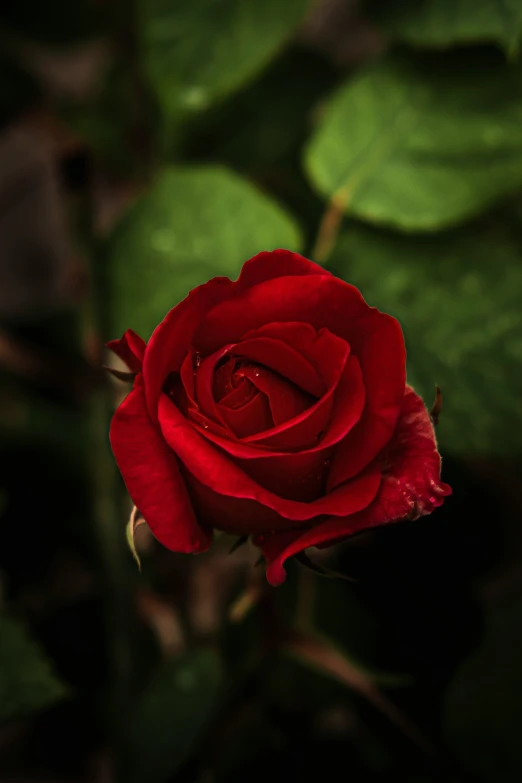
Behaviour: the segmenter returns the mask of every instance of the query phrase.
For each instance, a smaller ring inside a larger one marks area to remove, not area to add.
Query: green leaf
[[[150,189],[132,208],[118,227],[109,248],[109,272],[113,294],[112,315],[116,334],[132,327],[146,339],[169,310],[185,297],[189,290],[215,276],[237,276],[243,263],[259,251],[283,247],[298,251],[301,245],[300,233],[292,219],[278,206],[243,179],[222,167],[183,167],[164,170]]]
[[[0,722],[16,719],[49,706],[63,698],[67,693],[66,689],[54,675],[49,665],[37,646],[29,637],[21,625],[0,613]]]
[[[502,197],[522,187],[522,65],[507,64],[498,51],[459,52],[439,58],[433,55],[386,57],[343,86],[328,105],[322,121],[307,149],[305,162],[308,174],[316,188],[327,198],[336,200],[349,212],[363,219],[409,231],[437,229],[455,224],[481,211]]]
[[[143,53],[148,77],[166,116],[172,119],[182,114],[201,110],[234,91],[264,68],[287,41],[306,11],[310,0],[285,0],[284,4],[276,0],[183,0],[139,0]]]
[[[443,452],[450,451],[463,454],[514,454],[519,452],[522,413],[519,402],[522,396],[522,312],[520,308],[520,292],[522,288],[522,256],[519,239],[500,226],[480,225],[436,236],[411,238],[361,227],[351,229],[340,237],[330,267],[343,278],[359,287],[367,302],[396,317],[403,326],[408,353],[408,380],[431,406],[436,384],[442,387],[444,404],[437,432]]]
[[[438,0],[373,0],[367,4],[370,16],[391,38],[421,47],[444,47],[454,45],[489,41],[498,43],[511,53],[517,52],[522,36],[522,3],[517,0]]]
[[[483,639],[479,648],[458,670],[446,693],[444,720],[447,741],[465,769],[479,780],[495,783],[500,780],[520,780],[522,776],[522,747],[520,741],[520,727],[522,723],[522,670],[520,666],[522,655],[522,597],[518,595],[491,606],[486,613]]]
[[[220,661],[216,654],[209,650],[202,650],[182,658],[166,662],[157,673],[144,695],[132,720],[129,738],[128,759],[129,781],[159,783],[170,778],[178,767],[186,758],[199,734],[213,714],[222,681],[222,671]]]

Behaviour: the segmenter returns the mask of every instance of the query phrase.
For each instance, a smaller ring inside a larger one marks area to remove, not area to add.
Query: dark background
[[[426,781],[519,781],[522,774],[522,548],[520,500],[522,299],[522,5],[498,0],[371,0],[134,0],[16,0],[0,10],[0,781],[125,781],[209,783],[275,780]],[[236,276],[242,263],[257,251],[282,246],[305,253],[361,288],[366,300],[399,318],[407,335],[409,379],[431,406],[436,383],[444,390],[444,408],[437,431],[452,496],[433,516],[369,533],[322,553],[319,562],[346,578],[327,579],[293,562],[285,585],[270,589],[248,544],[229,554],[232,541],[220,536],[211,552],[194,558],[162,550],[143,526],[135,532],[141,574],[124,539],[131,506],[107,445],[110,415],[127,388],[104,375],[105,342],[131,327],[147,339],[162,316],[192,288],[215,274]]]

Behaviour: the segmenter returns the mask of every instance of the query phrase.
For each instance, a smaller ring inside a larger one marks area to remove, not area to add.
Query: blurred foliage
[[[12,619],[0,614],[0,723],[19,718],[27,714],[47,707],[65,696],[66,690],[59,680],[54,676],[48,663],[38,648],[28,636],[23,628]]]
[[[0,776],[1,780],[211,782],[338,779],[340,770],[353,781],[519,781],[522,768],[518,731],[522,698],[520,616],[522,507],[520,502],[522,299],[522,6],[518,0],[284,0],[79,0],[19,0],[0,9],[0,534]],[[432,517],[367,533],[326,550],[309,550],[310,562],[347,578],[326,580],[290,562],[288,583],[276,590],[266,587],[256,553],[220,536],[211,552],[197,558],[175,555],[157,546],[143,525],[134,536],[144,575],[139,575],[123,534],[131,509],[107,446],[109,413],[127,389],[102,377],[103,343],[130,327],[148,338],[156,324],[190,289],[216,275],[236,276],[247,257],[276,246],[301,251],[360,289],[369,303],[399,318],[406,335],[409,379],[430,405],[436,383],[443,387],[444,407],[438,431],[446,479],[455,493]]]
[[[201,111],[236,89],[262,69],[285,43],[306,11],[309,0],[287,0],[282,4],[275,0],[267,0],[261,3],[256,0],[196,0],[178,3],[167,0],[138,0],[139,12],[139,30],[146,73],[168,120],[179,120],[185,112]]]
[[[189,290],[207,281],[219,268],[224,276],[237,277],[243,262],[264,247],[286,247],[299,251],[302,244],[296,223],[276,205],[255,190],[252,186],[224,168],[210,167],[164,168],[156,181],[127,214],[114,233],[109,254],[109,268],[113,298],[110,309],[114,332],[123,332],[130,321],[147,340],[154,328],[175,303],[185,297]],[[165,286],[165,279],[173,281]]]
[[[218,657],[210,650],[200,650],[184,658],[180,658],[165,664],[158,670],[137,706],[133,716],[129,734],[128,777],[130,781],[163,781],[170,777],[190,752],[193,744],[204,726],[210,719],[215,709],[217,696],[222,683],[222,668]],[[165,721],[165,715],[171,715],[173,720]]]
[[[404,231],[433,230],[457,223],[475,214],[522,186],[522,69],[519,63],[507,64],[501,54],[487,50],[447,54],[441,62],[433,55],[389,55],[343,85],[326,108],[324,118],[307,148],[306,163],[310,176],[322,194],[345,203],[347,212],[373,223],[391,225]]]
[[[487,613],[483,645],[460,668],[446,696],[445,711],[445,727],[450,742],[466,767],[482,779],[492,781],[498,780],[500,758],[502,762],[502,768],[509,771],[510,779],[517,779],[522,773],[522,765],[518,728],[522,720],[522,708],[520,700],[522,685],[522,672],[520,666],[520,658],[522,654],[522,603],[519,594],[494,604]]]
[[[394,39],[421,47],[447,47],[458,44],[484,42],[498,42],[508,53],[517,54],[522,37],[522,8],[518,0],[502,0],[495,2],[488,0],[440,0],[436,3],[429,0],[368,0],[367,7],[371,17]]]
[[[434,394],[434,380],[447,392],[440,435],[443,452],[490,455],[518,453],[522,421],[516,401],[522,392],[519,368],[522,362],[522,314],[519,307],[522,278],[520,237],[499,218],[433,236],[409,237],[352,226],[340,236],[332,258],[332,266],[338,274],[358,286],[369,303],[396,316],[404,329],[408,351],[408,380],[429,401]]]

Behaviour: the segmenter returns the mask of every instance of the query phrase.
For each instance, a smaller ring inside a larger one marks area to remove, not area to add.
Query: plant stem
[[[317,237],[312,250],[312,258],[318,263],[325,263],[328,259],[335,244],[341,226],[343,215],[347,207],[349,195],[348,189],[345,188],[338,191],[331,199],[322,217],[319,227]]]

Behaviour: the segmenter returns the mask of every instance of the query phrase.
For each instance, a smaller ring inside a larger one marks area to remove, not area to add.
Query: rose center
[[[278,373],[264,366],[240,356],[226,356],[215,369],[213,380],[213,396],[218,414],[226,423],[236,437],[243,438],[271,429],[287,421],[305,410],[317,399],[300,389]]]

